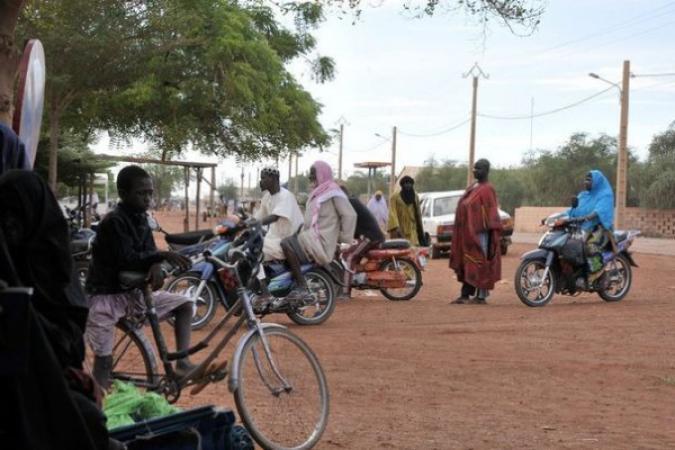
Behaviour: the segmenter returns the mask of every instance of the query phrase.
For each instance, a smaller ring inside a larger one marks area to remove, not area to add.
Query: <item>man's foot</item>
[[[251,302],[254,313],[261,314],[265,312],[269,307],[274,298],[271,294],[267,293],[268,294],[262,293],[264,294],[254,294],[252,297]]]
[[[198,366],[188,361],[184,361],[180,360],[176,365],[175,370],[177,376],[181,377],[185,376]]]
[[[461,296],[450,302],[450,304],[468,304],[470,299],[467,297]]]
[[[314,297],[310,291],[306,288],[296,288],[291,291],[284,299],[290,304],[297,307],[307,306],[315,303],[316,301]]]
[[[475,298],[470,298],[467,303],[467,304],[478,305],[486,305],[487,303],[485,298],[477,297],[473,297]]]

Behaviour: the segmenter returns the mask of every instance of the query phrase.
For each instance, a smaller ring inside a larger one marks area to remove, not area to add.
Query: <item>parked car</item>
[[[431,258],[434,259],[441,257],[441,255],[450,251],[455,214],[455,210],[460,199],[464,193],[464,190],[420,193],[420,204],[424,231],[430,233],[432,245]],[[499,208],[499,213],[502,223],[503,228],[502,239],[500,245],[502,255],[506,254],[511,243],[511,236],[513,232],[513,221],[510,215]]]

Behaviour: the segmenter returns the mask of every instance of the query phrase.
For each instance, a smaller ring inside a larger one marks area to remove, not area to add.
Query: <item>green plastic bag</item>
[[[171,405],[164,397],[152,392],[142,393],[133,385],[116,380],[113,384],[112,392],[106,396],[104,400],[103,409],[107,419],[107,425],[108,429],[113,429],[121,426],[133,424],[137,421],[169,415],[181,411],[178,407]]]

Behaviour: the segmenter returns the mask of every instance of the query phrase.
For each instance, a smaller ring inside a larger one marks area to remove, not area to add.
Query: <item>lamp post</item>
[[[627,194],[627,179],[628,169],[627,140],[629,97],[630,61],[627,60],[623,62],[623,74],[621,86],[594,73],[589,73],[589,76],[609,84],[617,88],[620,93],[621,108],[620,115],[620,123],[617,165],[616,188],[615,221],[615,228],[619,229],[624,226],[625,213]]]

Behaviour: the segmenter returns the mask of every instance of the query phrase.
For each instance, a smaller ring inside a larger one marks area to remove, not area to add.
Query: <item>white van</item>
[[[447,191],[419,193],[423,227],[424,231],[428,233],[431,237],[432,247],[431,255],[432,259],[438,258],[444,253],[449,252],[451,245],[455,214],[455,210],[459,201],[464,193],[464,190],[456,190],[452,191]],[[504,229],[502,237],[501,250],[502,255],[506,254],[511,243],[511,235],[513,232],[513,222],[511,216],[500,208],[499,213]]]

